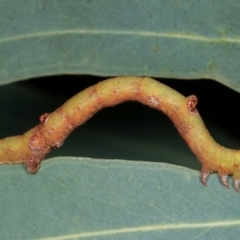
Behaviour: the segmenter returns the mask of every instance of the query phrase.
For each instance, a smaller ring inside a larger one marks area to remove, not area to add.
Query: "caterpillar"
[[[221,183],[227,188],[229,188],[228,179],[228,175],[233,175],[234,183],[234,188],[239,192],[240,174],[240,150],[232,150],[219,145],[211,136],[206,128],[196,107],[198,102],[197,96],[193,95],[185,97],[176,91],[165,85],[153,79],[146,77],[118,77],[105,80],[82,91],[70,99],[52,113],[45,113],[40,116],[40,124],[22,135],[5,138],[0,141],[0,164],[13,163],[25,163],[28,171],[31,173],[37,173],[41,162],[50,151],[61,146],[68,135],[78,126],[84,123],[96,113],[103,108],[116,105],[126,101],[137,101],[150,107],[161,111],[169,117],[176,127],[178,131],[196,157],[202,164],[200,179],[203,184],[207,186],[207,179],[212,172],[219,172]]]

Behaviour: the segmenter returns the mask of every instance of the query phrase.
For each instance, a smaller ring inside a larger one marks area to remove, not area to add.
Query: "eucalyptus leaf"
[[[28,174],[22,165],[5,165],[0,167],[0,239],[126,239],[226,239],[237,239],[240,232],[240,211],[238,205],[239,193],[228,191],[220,184],[217,175],[211,175],[207,187],[203,187],[199,180],[199,172],[185,168],[162,163],[154,163],[149,161],[169,162],[200,169],[199,163],[187,148],[170,121],[161,114],[153,115],[153,110],[145,112],[139,105],[135,105],[127,113],[118,106],[106,119],[100,113],[72,134],[62,147],[47,157],[66,156],[49,159],[43,162],[39,173],[35,175]],[[103,0],[61,1],[1,0],[0,8],[0,85],[39,76],[72,73],[81,74],[85,73],[105,76],[116,75],[143,75],[182,79],[211,78],[239,91],[239,4],[237,0],[227,1],[212,0],[192,1],[154,0],[132,1]],[[22,133],[38,124],[40,114],[52,111],[63,102],[55,103],[56,97],[17,86],[9,85],[0,87],[1,131],[1,138]],[[234,141],[215,124],[206,124],[220,135],[228,144]],[[138,121],[125,125],[133,109]],[[95,157],[95,159],[69,157],[65,155]],[[134,161],[117,160],[112,158],[130,159]],[[234,143],[239,146],[239,140]],[[112,160],[98,159],[107,158]]]
[[[240,40],[240,27],[239,3],[237,0],[227,1],[212,0],[192,1],[161,0],[123,1],[113,0],[51,1],[13,0],[9,1],[4,0],[0,2],[0,21],[1,25],[0,44],[0,84],[38,76],[69,73],[75,73],[80,74],[85,73],[105,76],[116,75],[143,75],[159,77],[192,79],[197,78],[212,78],[238,91],[240,90],[239,83],[240,76],[239,69],[240,56],[239,52]]]
[[[0,239],[45,239],[130,239],[210,239],[222,239],[221,236],[227,236],[229,240],[240,234],[239,199],[239,192],[223,190],[216,176],[211,176],[208,187],[203,187],[198,179],[199,173],[193,170],[162,163],[143,163],[123,161],[116,161],[64,157],[60,157],[44,162],[39,173],[35,175],[27,174],[20,165],[8,166],[1,166],[0,171],[0,190],[1,194],[0,199],[0,208],[1,216]]]

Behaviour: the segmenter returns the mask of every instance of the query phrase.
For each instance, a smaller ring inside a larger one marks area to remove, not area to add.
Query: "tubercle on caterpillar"
[[[233,175],[234,181],[234,188],[239,192],[240,174],[240,151],[226,148],[215,142],[206,128],[196,108],[198,100],[196,96],[192,95],[186,98],[178,92],[163,84],[153,79],[146,77],[118,77],[103,81],[84,90],[73,97],[52,113],[46,113],[40,116],[40,124],[22,135],[7,138],[0,140],[0,164],[15,163],[25,163],[30,173],[37,173],[41,162],[52,149],[60,147],[67,136],[78,126],[84,123],[96,113],[103,108],[116,105],[126,101],[137,101],[150,107],[161,111],[169,117],[176,127],[178,131],[202,165],[201,180],[204,185],[207,185],[207,179],[212,172],[218,172],[220,176],[221,181],[226,188],[229,188],[228,181],[228,175]]]

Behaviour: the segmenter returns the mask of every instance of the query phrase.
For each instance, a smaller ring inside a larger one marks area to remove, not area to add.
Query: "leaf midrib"
[[[39,240],[61,240],[82,238],[109,235],[127,234],[131,233],[144,232],[150,232],[163,230],[178,229],[186,229],[207,228],[229,227],[236,225],[240,225],[240,220],[232,220],[230,221],[222,221],[203,223],[187,223],[171,224],[167,224],[151,225],[135,227],[116,229],[104,230],[100,231],[86,232],[67,235],[55,237],[36,239]]]
[[[240,39],[239,38],[217,37],[207,37],[195,34],[176,33],[170,32],[166,33],[162,33],[151,31],[140,31],[118,30],[99,30],[79,29],[70,29],[66,30],[55,30],[39,32],[36,32],[8,37],[7,37],[0,39],[0,43],[8,42],[13,41],[17,41],[26,39],[30,38],[45,37],[61,35],[75,35],[73,34],[80,35],[78,34],[87,35],[122,35],[150,37],[169,38],[181,39],[193,41],[209,42],[218,43],[240,43]]]

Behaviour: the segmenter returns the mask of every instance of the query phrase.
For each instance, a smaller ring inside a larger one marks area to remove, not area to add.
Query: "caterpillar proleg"
[[[233,175],[234,181],[234,187],[238,192],[240,180],[240,150],[232,150],[219,145],[211,136],[205,126],[196,108],[198,100],[196,96],[185,97],[176,91],[165,85],[157,81],[147,77],[118,77],[103,81],[84,90],[73,97],[52,113],[46,113],[40,116],[40,124],[22,135],[10,137],[0,140],[0,164],[15,163],[25,163],[29,172],[34,174],[38,171],[41,162],[52,149],[60,147],[63,143],[66,137],[78,126],[84,123],[96,113],[103,108],[116,105],[126,101],[136,101],[163,112],[167,115],[174,124],[180,134],[202,165],[202,171],[200,179],[204,185],[207,185],[207,178],[213,172],[218,172],[220,176],[221,181],[225,187],[229,188],[228,181],[228,175]]]

